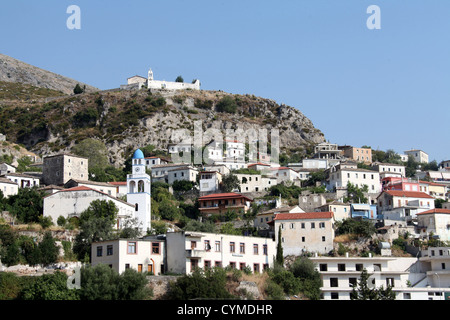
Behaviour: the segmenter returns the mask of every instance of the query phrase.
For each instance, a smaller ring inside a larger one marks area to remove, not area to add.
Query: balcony
[[[200,259],[205,257],[206,251],[205,250],[193,249],[187,249],[186,252],[186,258],[198,258]]]

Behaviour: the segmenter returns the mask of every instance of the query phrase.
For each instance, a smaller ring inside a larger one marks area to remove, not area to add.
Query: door
[[[142,264],[138,264],[138,272],[142,272],[143,265]]]
[[[148,264],[148,270],[146,270],[150,273],[154,273],[153,269],[153,265],[152,264]]]

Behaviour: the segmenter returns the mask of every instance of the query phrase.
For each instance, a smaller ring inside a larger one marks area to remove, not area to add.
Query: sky
[[[0,11],[0,52],[27,63],[77,80],[102,89],[117,88],[133,75],[147,76],[149,67],[154,71],[154,79],[172,81],[180,74],[186,82],[200,78],[202,90],[219,90],[239,94],[252,94],[297,108],[322,132],[330,143],[360,147],[364,145],[383,151],[391,149],[399,153],[412,149],[420,149],[428,153],[430,160],[450,160],[450,0],[369,0],[281,0],[277,1],[253,0],[158,0],[110,1],[98,0],[33,0],[3,1]],[[72,21],[74,11],[66,11],[73,4],[80,9],[80,29],[68,29],[67,21]],[[368,28],[368,22],[379,22],[379,29]],[[367,11],[370,5],[377,5],[379,12]]]

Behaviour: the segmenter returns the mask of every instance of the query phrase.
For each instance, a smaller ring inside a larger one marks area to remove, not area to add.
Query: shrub
[[[237,105],[235,101],[236,100],[229,96],[225,96],[218,102],[216,107],[218,112],[235,113],[237,109]]]

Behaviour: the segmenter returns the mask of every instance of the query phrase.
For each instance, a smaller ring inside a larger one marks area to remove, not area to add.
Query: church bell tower
[[[137,218],[139,229],[145,234],[147,230],[151,230],[151,177],[146,172],[146,166],[143,152],[138,148],[134,153],[132,159],[132,173],[127,175],[127,202],[135,205],[135,213],[134,218]]]

